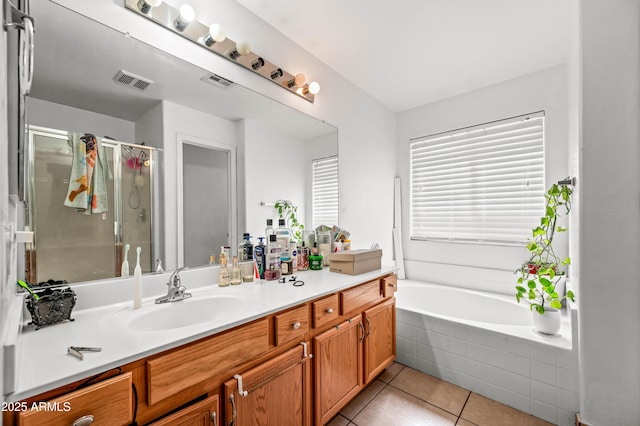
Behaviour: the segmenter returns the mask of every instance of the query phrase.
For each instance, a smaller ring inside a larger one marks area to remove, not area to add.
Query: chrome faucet
[[[189,298],[191,297],[191,293],[186,293],[186,288],[181,285],[181,280],[178,272],[188,269],[188,267],[183,267],[175,270],[171,275],[167,283],[168,289],[167,295],[160,297],[155,300],[155,303],[158,304],[177,301]]]

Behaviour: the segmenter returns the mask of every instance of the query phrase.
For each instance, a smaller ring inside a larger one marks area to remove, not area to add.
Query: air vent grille
[[[206,75],[200,80],[207,82],[216,86],[225,88],[229,87],[234,84],[233,82],[222,77],[214,73],[210,73]]]
[[[134,87],[140,90],[146,90],[153,82],[153,81],[139,76],[124,70],[119,70],[114,78],[114,81],[125,86]]]

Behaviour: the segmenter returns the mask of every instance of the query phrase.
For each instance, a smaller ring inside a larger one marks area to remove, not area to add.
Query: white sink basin
[[[180,301],[153,305],[146,305],[136,311],[130,308],[115,313],[115,321],[131,331],[149,332],[173,330],[203,324],[239,314],[245,310],[247,305],[246,301],[235,295],[221,294],[223,295],[210,295],[203,297],[194,297]]]

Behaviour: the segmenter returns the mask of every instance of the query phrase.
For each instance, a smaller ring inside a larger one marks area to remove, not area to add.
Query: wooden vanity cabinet
[[[339,295],[341,312],[348,315],[349,319],[313,337],[314,357],[314,382],[315,424],[323,425],[333,418],[366,385],[392,363],[396,355],[395,292],[395,275],[391,275],[342,291]]]
[[[106,379],[87,386],[85,381],[79,381],[27,399],[28,403],[46,401],[50,404],[70,404],[72,410],[55,412],[33,410],[16,413],[3,412],[3,424],[10,426],[39,426],[71,424],[83,416],[95,416],[92,425],[127,425],[134,421],[155,426],[180,425],[184,426],[255,425],[299,426],[322,425],[328,422],[395,358],[395,275],[389,275],[271,314],[234,328],[133,362],[103,373]]]
[[[323,425],[338,413],[353,397],[359,393],[363,385],[362,368],[362,343],[365,332],[360,314],[344,322],[337,325],[313,338],[314,372],[314,387],[315,425]]]
[[[257,367],[234,375],[232,379],[224,383],[225,409],[225,424],[236,426],[269,425],[286,426],[310,426],[311,418],[310,385],[310,358],[307,352],[308,347],[306,342],[299,345]]]
[[[71,425],[83,419],[93,419],[91,424],[95,426],[113,426],[128,425],[133,420],[132,373],[125,373],[69,393],[45,402],[39,409],[34,409],[33,403],[29,403],[28,409],[17,413],[16,424],[20,426],[48,426]],[[41,403],[35,403],[37,407]]]
[[[176,425],[183,426],[222,426],[220,415],[219,402],[219,395],[213,395],[199,402],[197,402],[168,416],[149,424],[149,426],[172,426]]]
[[[383,371],[386,367],[392,363],[395,358],[396,352],[396,321],[395,298],[392,298],[382,303],[364,311],[363,316],[364,320],[365,336],[363,341],[364,371],[364,379],[365,385],[369,383]]]

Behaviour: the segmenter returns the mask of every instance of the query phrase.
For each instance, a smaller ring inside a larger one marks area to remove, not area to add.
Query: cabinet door
[[[366,332],[364,342],[364,379],[366,384],[372,380],[385,368],[392,363],[395,358],[396,352],[396,348],[395,329],[396,325],[395,316],[395,298],[392,298],[363,312],[364,324]]]
[[[225,416],[227,426],[310,426],[310,376],[309,359],[303,346],[299,345],[259,366],[235,376],[224,384],[225,394]]]
[[[315,381],[314,385],[315,411],[315,424],[320,425],[324,424],[342,409],[346,403],[362,389],[362,340],[364,336],[364,329],[361,315],[358,315],[342,323],[319,335],[313,339],[314,355],[314,367]]]
[[[150,424],[149,426],[218,426],[219,400],[218,395],[213,395],[202,401],[196,403],[156,422]]]

